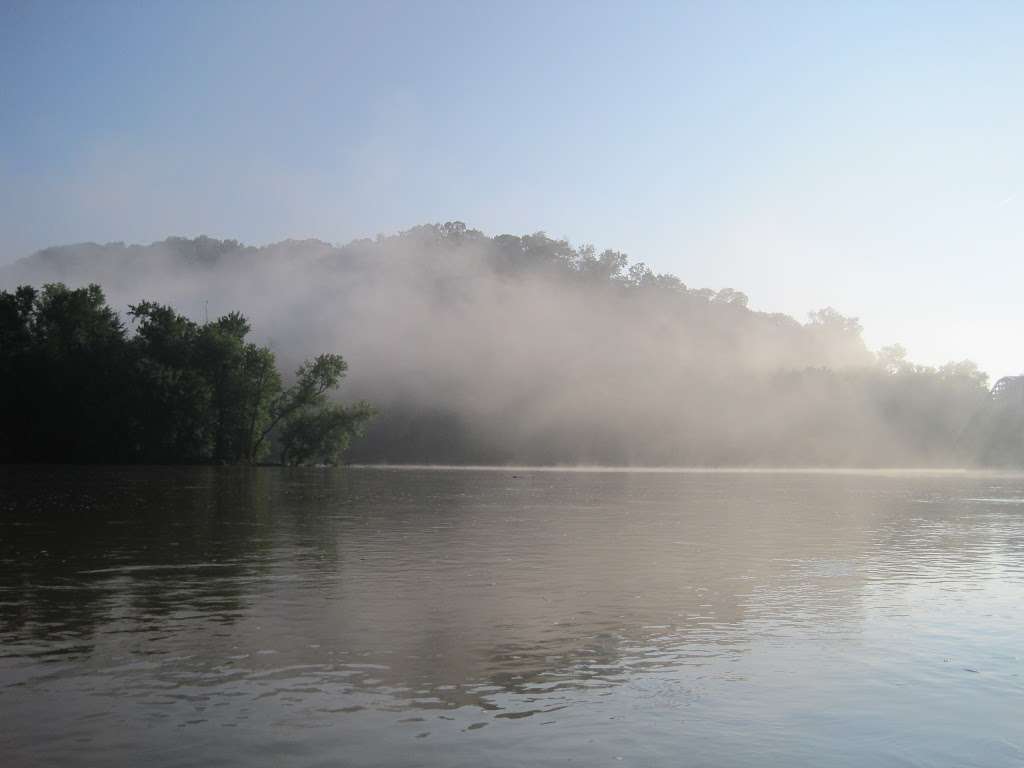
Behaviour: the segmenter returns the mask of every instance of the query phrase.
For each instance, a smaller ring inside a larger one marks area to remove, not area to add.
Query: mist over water
[[[0,768],[565,768],[1024,768],[1024,347],[1024,215],[1024,5],[951,3],[553,2],[170,2],[0,2]]]
[[[351,365],[343,397],[369,399],[382,411],[366,438],[353,446],[350,459],[361,462],[688,465],[960,466],[978,458],[965,434],[987,398],[984,375],[966,362],[937,370],[916,368],[890,349],[878,356],[864,345],[857,320],[826,308],[803,323],[784,315],[753,311],[742,291],[689,288],[674,276],[656,274],[618,252],[579,247],[541,235],[491,237],[451,222],[337,247],[317,241],[288,241],[257,249],[231,241],[172,238],[150,246],[84,245],[46,249],[0,272],[0,287],[61,281],[73,286],[98,282],[117,308],[145,299],[167,303],[199,321],[238,309],[252,321],[255,339],[268,343],[287,369],[319,351],[341,352]]]

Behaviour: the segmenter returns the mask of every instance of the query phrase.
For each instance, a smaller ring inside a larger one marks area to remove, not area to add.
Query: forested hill
[[[143,299],[169,304],[198,321],[236,308],[252,320],[253,335],[289,367],[322,349],[338,351],[350,362],[348,394],[372,401],[380,411],[366,438],[352,445],[350,460],[441,463],[590,463],[663,465],[955,465],[975,461],[1016,461],[1015,449],[979,433],[979,418],[990,402],[984,375],[967,361],[933,369],[911,365],[895,347],[876,354],[866,348],[857,321],[828,308],[814,313],[804,324],[786,315],[752,311],[739,290],[690,288],[674,276],[656,273],[616,251],[599,252],[540,235],[490,237],[455,222],[336,247],[319,241],[288,241],[256,249],[231,240],[171,238],[151,245],[91,244],[47,248],[0,271],[0,288],[61,281],[73,287],[97,282],[119,310]]]

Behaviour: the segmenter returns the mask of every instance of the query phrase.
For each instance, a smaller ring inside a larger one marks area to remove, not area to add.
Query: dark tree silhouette
[[[251,327],[237,311],[200,325],[162,305],[145,301],[131,306],[128,314],[136,330],[132,335],[107,303],[98,285],[72,290],[61,284],[48,284],[40,291],[25,286],[0,295],[0,458],[8,461],[87,462],[187,462],[254,463],[269,455],[294,463],[338,461],[351,436],[361,433],[373,410],[364,402],[348,408],[328,401],[328,393],[338,388],[348,366],[340,355],[324,354],[300,367],[291,386],[284,388],[271,350],[245,341]]]

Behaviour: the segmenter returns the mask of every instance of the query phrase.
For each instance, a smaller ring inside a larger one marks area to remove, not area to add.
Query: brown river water
[[[1024,477],[1010,474],[914,473],[553,471],[522,469],[25,468],[0,468],[0,766],[621,766],[1024,766]]]

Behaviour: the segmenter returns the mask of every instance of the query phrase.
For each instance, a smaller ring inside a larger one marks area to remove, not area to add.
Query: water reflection
[[[849,756],[877,758],[900,740],[873,745],[856,726],[847,733],[812,708],[837,709],[842,722],[872,723],[875,711],[897,731],[924,727],[919,715],[895,724],[897,705],[940,701],[943,686],[989,715],[978,750],[1021,758],[1005,698],[1021,703],[1020,663],[1009,649],[1022,625],[1012,609],[1023,581],[1024,481],[1013,476],[476,471],[8,468],[0,484],[0,706],[14,727],[0,745],[27,762],[59,761],[86,748],[115,763],[161,746],[156,763],[174,764],[175,728],[240,728],[246,737],[224,738],[204,729],[204,746],[213,755],[251,748],[246,763],[346,755],[346,763],[397,764],[410,760],[406,738],[432,739],[448,746],[424,762],[473,764],[483,732],[510,762],[527,761],[497,726],[559,726],[563,742],[533,759],[562,753],[610,758],[605,738],[618,733],[637,759],[662,759],[684,744],[696,753],[728,749],[736,765],[792,733],[806,749],[832,728],[831,745],[850,739]],[[799,749],[789,743],[779,754],[797,760]],[[309,728],[330,734],[311,740]]]

